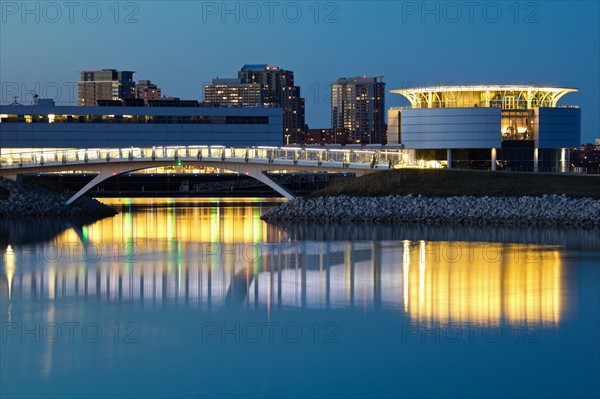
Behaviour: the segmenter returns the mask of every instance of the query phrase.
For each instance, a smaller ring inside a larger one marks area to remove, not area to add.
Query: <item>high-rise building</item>
[[[206,103],[217,104],[226,106],[241,107],[251,107],[264,104],[270,102],[268,92],[263,86],[257,83],[246,83],[244,79],[236,78],[214,78],[211,84],[204,84],[204,100]]]
[[[332,102],[331,109],[332,127],[336,129],[347,129],[350,133],[351,142],[367,144],[386,142],[385,105],[385,84],[380,77],[354,77],[352,78],[339,78],[332,86]]]
[[[136,86],[136,98],[146,100],[157,100],[161,99],[161,89],[159,88],[149,80],[140,80]]]
[[[244,65],[238,73],[237,79],[213,79],[213,83],[204,85],[204,102],[230,106],[240,106],[244,107],[260,105],[281,107],[283,114],[283,144],[304,143],[305,121],[305,102],[300,93],[300,87],[294,85],[294,72],[263,64],[258,65]]]
[[[283,124],[284,144],[289,144],[304,143],[305,123],[305,99],[301,97],[300,91],[300,87],[294,85],[294,75],[293,71],[285,70],[278,67],[264,64],[245,64],[238,73],[238,78],[244,79],[246,83],[257,83],[263,85],[269,93],[271,105],[277,105],[281,107],[283,111]]]
[[[114,69],[104,69],[96,71],[82,71],[80,79],[78,83],[78,104],[81,106],[96,106],[98,100],[116,100],[133,99],[136,97],[135,84],[133,77],[134,72],[130,71],[118,71]]]

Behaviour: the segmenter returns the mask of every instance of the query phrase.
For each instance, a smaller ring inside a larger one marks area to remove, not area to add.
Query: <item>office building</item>
[[[246,83],[244,79],[236,78],[214,78],[211,84],[204,84],[204,102],[211,104],[217,104],[222,106],[239,107],[251,107],[260,106],[270,102],[268,91],[261,85],[257,83]]]
[[[82,71],[78,85],[78,105],[83,106],[96,106],[98,100],[112,100],[135,99],[136,95],[135,83],[133,79],[134,72],[130,71],[118,71],[114,69],[105,69],[97,71]]]
[[[332,128],[341,129],[346,128],[350,133],[350,138],[353,143],[373,144],[386,142],[385,105],[385,84],[380,77],[354,77],[352,78],[340,78],[331,86],[331,112]]]
[[[304,143],[305,121],[305,100],[301,96],[300,87],[294,85],[294,75],[292,71],[284,70],[278,67],[264,64],[257,65],[244,65],[238,73],[237,79],[213,79],[213,83],[204,85],[204,102],[228,106],[238,106],[245,107],[258,105],[276,107],[281,107],[283,114],[283,143],[288,144]]]

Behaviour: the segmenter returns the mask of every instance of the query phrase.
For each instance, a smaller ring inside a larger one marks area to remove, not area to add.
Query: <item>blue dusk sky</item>
[[[202,85],[215,77],[234,77],[243,64],[269,64],[292,70],[306,100],[306,120],[310,127],[330,127],[329,84],[340,77],[361,76],[383,76],[387,86],[386,106],[408,105],[402,96],[389,93],[391,89],[431,85],[505,84],[574,87],[580,92],[564,96],[559,104],[576,104],[582,108],[582,142],[591,142],[600,136],[600,9],[598,1],[428,1],[258,1],[254,2],[218,1],[77,1],[69,2],[5,1],[0,2],[0,103],[12,102],[16,94],[21,102],[30,102],[29,89],[63,103],[76,103],[76,84],[81,70],[111,68],[137,71],[136,80],[149,79],[161,87],[164,95],[202,100]]]

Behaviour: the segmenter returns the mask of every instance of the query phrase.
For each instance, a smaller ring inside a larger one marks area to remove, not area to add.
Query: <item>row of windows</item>
[[[269,124],[269,117],[263,116],[152,116],[144,115],[140,116],[134,115],[0,115],[0,123],[93,123],[144,124],[245,124]]]

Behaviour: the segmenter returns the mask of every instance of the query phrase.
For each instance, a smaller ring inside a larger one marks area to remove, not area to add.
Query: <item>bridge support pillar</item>
[[[282,185],[271,179],[266,173],[267,172],[261,171],[256,170],[249,173],[248,174],[276,191],[289,200],[295,199],[295,196]]]
[[[99,174],[81,189],[72,197],[64,204],[68,206],[72,204],[76,201],[87,192],[98,184],[107,179],[115,175],[112,171],[113,170],[105,169],[101,170]]]

